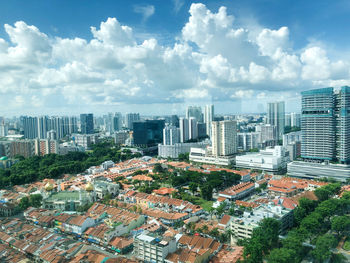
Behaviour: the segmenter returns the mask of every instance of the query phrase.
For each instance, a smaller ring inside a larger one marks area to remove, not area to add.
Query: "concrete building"
[[[302,92],[302,142],[301,157],[310,160],[326,160],[337,161],[344,164],[350,164],[350,110],[350,87],[343,87],[338,91],[334,92],[334,88],[328,88],[312,90]]]
[[[91,145],[97,143],[98,141],[98,135],[92,134],[74,134],[73,133],[72,138],[76,145],[84,147],[85,150],[89,149]]]
[[[257,153],[251,153],[244,155],[236,156],[236,167],[242,168],[255,169],[261,170],[274,173],[281,173],[286,170],[287,166],[287,162],[289,161],[289,155],[282,146],[277,146],[273,147],[269,147],[265,150],[261,150]]]
[[[198,127],[197,123],[198,123],[196,118],[194,117],[190,117],[189,120],[189,138],[190,140],[194,140],[198,138]]]
[[[132,130],[133,128],[133,123],[137,121],[140,121],[140,114],[138,113],[127,113],[125,118],[126,126],[125,124],[126,128],[127,128]]]
[[[179,120],[180,136],[180,142],[183,143],[189,140],[189,124],[188,119],[182,118],[182,116]]]
[[[50,153],[58,154],[59,152],[59,145],[57,141],[56,140],[44,139],[36,139],[35,142],[35,154],[38,155],[43,156],[47,154],[52,154]]]
[[[272,203],[270,204],[266,204],[262,205],[255,209],[251,212],[244,212],[242,216],[236,217],[231,221],[232,241],[240,239],[251,238],[254,229],[258,227],[260,222],[265,218],[274,218],[281,222],[280,234],[285,234],[287,230],[293,226],[293,210],[285,208],[281,206],[277,206]]]
[[[206,125],[206,133],[211,139],[211,132],[212,132],[211,128],[211,124],[214,119],[214,105],[206,105],[205,108],[204,118],[204,122]]]
[[[87,114],[81,114],[80,117],[80,129],[82,134],[93,134],[94,132],[94,125],[93,114],[91,113]]]
[[[277,139],[280,139],[284,133],[285,121],[285,104],[282,100],[281,102],[274,102],[268,103],[267,120],[267,124],[269,124],[277,127]]]
[[[195,162],[209,164],[219,165],[228,166],[234,163],[235,158],[234,155],[222,156],[217,156],[213,155],[212,151],[212,147],[207,146],[209,147],[204,148],[200,148],[196,147],[196,148],[191,147],[189,158],[190,161]]]
[[[118,131],[114,133],[114,140],[115,144],[125,144],[126,140],[130,137],[130,135],[128,131]]]
[[[189,119],[192,117],[196,119],[198,123],[199,122],[203,122],[203,118],[202,109],[200,106],[188,106],[186,112],[186,118]]]
[[[288,175],[294,177],[312,179],[328,178],[332,178],[336,180],[344,182],[348,179],[350,179],[350,166],[342,164],[331,164],[326,162],[320,163],[308,162],[296,161],[287,164]]]
[[[210,144],[208,140],[203,142],[187,143],[176,143],[172,145],[165,145],[159,144],[158,147],[158,156],[164,158],[175,158],[175,159],[179,157],[179,154],[189,153],[191,150],[191,148],[205,148]]]
[[[292,112],[291,114],[290,112],[291,120],[291,127],[301,127],[301,114],[299,113]]]
[[[163,130],[163,145],[173,145],[180,142],[180,130],[174,126],[170,126],[167,124],[166,124],[164,129]]]
[[[302,132],[300,131],[296,131],[298,132],[291,132],[283,135],[283,146],[297,142],[301,142],[302,138]]]
[[[165,121],[163,120],[146,120],[144,121],[138,121],[133,123],[133,144],[135,145],[144,146],[148,146],[157,145],[157,144],[162,142],[163,140],[163,130],[165,125]]]
[[[265,143],[271,142],[273,147],[277,142],[278,140],[278,131],[277,126],[276,126],[268,124],[264,125],[261,125],[256,127],[256,132],[260,132],[261,136],[260,138],[260,142],[264,144]]]
[[[224,121],[213,121],[212,124],[212,153],[215,157],[222,156],[226,156],[234,154],[237,152],[237,132],[236,121],[231,121],[228,120]]]
[[[244,151],[250,151],[248,150],[259,148],[261,133],[259,132],[244,132],[242,133],[237,133],[237,148]]]
[[[136,257],[144,262],[148,263],[152,262],[159,263],[163,263],[168,254],[176,251],[177,247],[175,238],[166,237],[160,238],[162,237],[153,237],[147,234],[141,234],[136,236],[134,240],[134,253]]]

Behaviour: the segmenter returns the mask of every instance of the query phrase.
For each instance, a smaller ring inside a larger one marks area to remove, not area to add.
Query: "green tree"
[[[26,210],[30,205],[29,199],[28,197],[24,197],[22,198],[21,199],[19,205],[19,206],[22,210]]]
[[[276,248],[271,251],[269,256],[268,258],[268,262],[271,263],[294,263],[298,262],[295,250],[286,248]]]
[[[35,195],[30,195],[29,197],[29,201],[30,205],[37,208],[41,207],[42,203],[42,200],[43,198],[41,194],[33,194]]]
[[[189,190],[194,194],[197,192],[198,184],[194,182],[190,182],[189,185]]]
[[[327,234],[325,234],[317,238],[316,244],[316,248],[312,251],[312,255],[315,257],[318,262],[322,262],[327,259],[330,258],[331,254],[332,254],[331,249],[335,247],[337,243],[337,241],[333,235]]]
[[[206,200],[211,200],[212,198],[213,188],[212,186],[208,184],[204,184],[204,185],[200,187],[201,195],[202,198]]]
[[[336,216],[332,218],[331,223],[331,228],[332,230],[337,232],[338,236],[341,236],[345,232],[350,230],[350,217],[346,216]]]

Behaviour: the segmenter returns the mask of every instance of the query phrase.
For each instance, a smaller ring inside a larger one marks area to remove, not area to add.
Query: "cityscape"
[[[267,7],[256,3],[218,3],[171,0],[166,3],[124,3],[107,1],[98,8],[92,0],[83,8],[94,14],[89,19],[100,19],[97,13],[110,14],[108,8],[119,8],[118,14],[134,28],[111,16],[97,27],[90,27],[93,37],[89,40],[79,28],[78,23],[69,31],[63,31],[68,25],[56,28],[42,26],[46,32],[10,16],[0,34],[0,80],[1,93],[0,100],[0,262],[37,263],[142,263],[333,263],[350,262],[350,96],[349,65],[345,55],[336,61],[327,57],[325,44],[312,39],[306,46],[295,37],[295,51],[289,42],[289,29],[281,25],[278,30],[265,28],[253,19],[230,13],[262,11]],[[49,8],[39,1],[36,7],[52,16],[48,21],[53,23],[71,15],[61,3]],[[159,26],[157,12],[161,13],[168,31],[153,34],[141,31]],[[281,19],[277,3],[266,1],[274,20]],[[13,4],[0,2],[0,9],[13,10]],[[71,10],[80,10],[82,2],[69,3]],[[312,10],[309,4],[296,2],[295,6]],[[29,5],[23,16],[36,14]],[[60,18],[55,17],[56,8],[63,12]],[[340,6],[336,3],[328,9],[333,11]],[[170,35],[174,37],[173,45],[168,43]],[[286,22],[294,34],[296,29]],[[181,27],[173,29],[174,21]],[[292,17],[300,22],[302,18]]]

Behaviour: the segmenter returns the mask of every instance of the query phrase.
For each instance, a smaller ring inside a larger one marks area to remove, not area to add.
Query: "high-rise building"
[[[165,125],[165,121],[163,120],[146,120],[144,121],[138,121],[133,123],[133,136],[134,144],[137,145],[148,146],[163,142],[163,129]]]
[[[277,127],[278,135],[278,139],[281,139],[284,133],[285,121],[285,104],[282,100],[281,102],[276,102],[268,103],[267,122],[268,124],[273,125]]]
[[[37,117],[37,123],[38,137],[39,139],[43,139],[47,138],[47,133],[49,129],[49,120],[47,116],[40,116],[42,117]]]
[[[127,113],[126,116],[126,128],[131,129],[133,129],[133,122],[139,121],[140,120],[140,116],[139,113]]]
[[[276,144],[276,143],[278,139],[278,131],[276,126],[268,124],[263,125],[257,126],[256,125],[256,130],[258,133],[259,131],[261,135],[260,142],[263,143],[268,142],[272,142],[272,144],[272,145]],[[267,144],[270,145],[271,145],[271,144]]]
[[[71,117],[69,117],[68,124],[68,134],[78,133],[76,132],[78,132],[77,117],[73,116]]]
[[[189,124],[188,119],[186,119],[181,117],[179,121],[180,133],[180,142],[185,142],[189,140]]]
[[[205,123],[197,123],[197,128],[198,132],[197,135],[198,133],[198,138],[205,138],[207,136],[206,125]]]
[[[212,129],[211,128],[211,124],[214,119],[214,105],[206,105],[205,108],[204,118],[204,122],[206,125],[206,132],[209,137],[211,137],[211,133]]]
[[[187,109],[186,114],[186,118],[189,119],[192,117],[196,119],[198,123],[199,122],[203,122],[203,118],[202,109],[200,106],[188,106]]]
[[[5,123],[5,121],[3,117],[0,121],[0,138],[1,136],[4,137],[8,135],[8,125],[9,124]]]
[[[212,124],[212,151],[214,156],[224,156],[231,155],[237,152],[237,128],[236,121],[232,121],[226,120],[224,121],[213,121]]]
[[[194,140],[198,138],[198,130],[197,119],[193,117],[190,117],[189,120],[189,138],[190,140]]]
[[[33,139],[38,137],[37,120],[37,118],[36,117],[22,116],[20,117],[22,129],[23,127],[24,138]]]
[[[291,126],[291,113],[286,113],[285,116],[285,127],[290,126]]]
[[[58,154],[59,150],[59,145],[57,141],[56,140],[44,139],[36,139],[35,142],[35,154],[37,155],[44,156],[44,155],[53,153]]]
[[[93,114],[91,113],[87,114],[81,114],[80,117],[81,133],[84,134],[93,134],[94,132],[94,125]]]
[[[171,115],[170,119],[170,123],[171,125],[176,127],[179,128],[179,117],[176,115]]]
[[[171,125],[166,124],[165,128],[163,130],[163,145],[174,145],[175,143],[179,143],[180,139],[180,130],[174,126],[169,126]]]
[[[302,119],[301,123],[302,135],[302,140],[301,157],[306,159],[325,160],[336,160],[342,163],[350,164],[350,87],[343,87],[338,91],[334,92],[333,88],[326,88],[313,90],[302,92]]]
[[[291,115],[291,127],[301,127],[301,115],[302,114],[293,112],[289,115]]]

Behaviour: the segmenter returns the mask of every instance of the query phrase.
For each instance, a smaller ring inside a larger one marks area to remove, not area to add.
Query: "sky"
[[[253,113],[265,111],[267,102],[285,100],[287,111],[300,111],[300,91],[331,86],[338,87],[350,84],[350,56],[349,43],[350,1],[276,0],[243,0],[203,1],[199,2],[180,0],[133,1],[127,0],[1,0],[0,5],[0,116],[29,115],[71,115],[87,112],[102,114],[109,112],[139,112],[146,115],[183,114],[187,105],[214,104],[216,113],[226,114]]]

